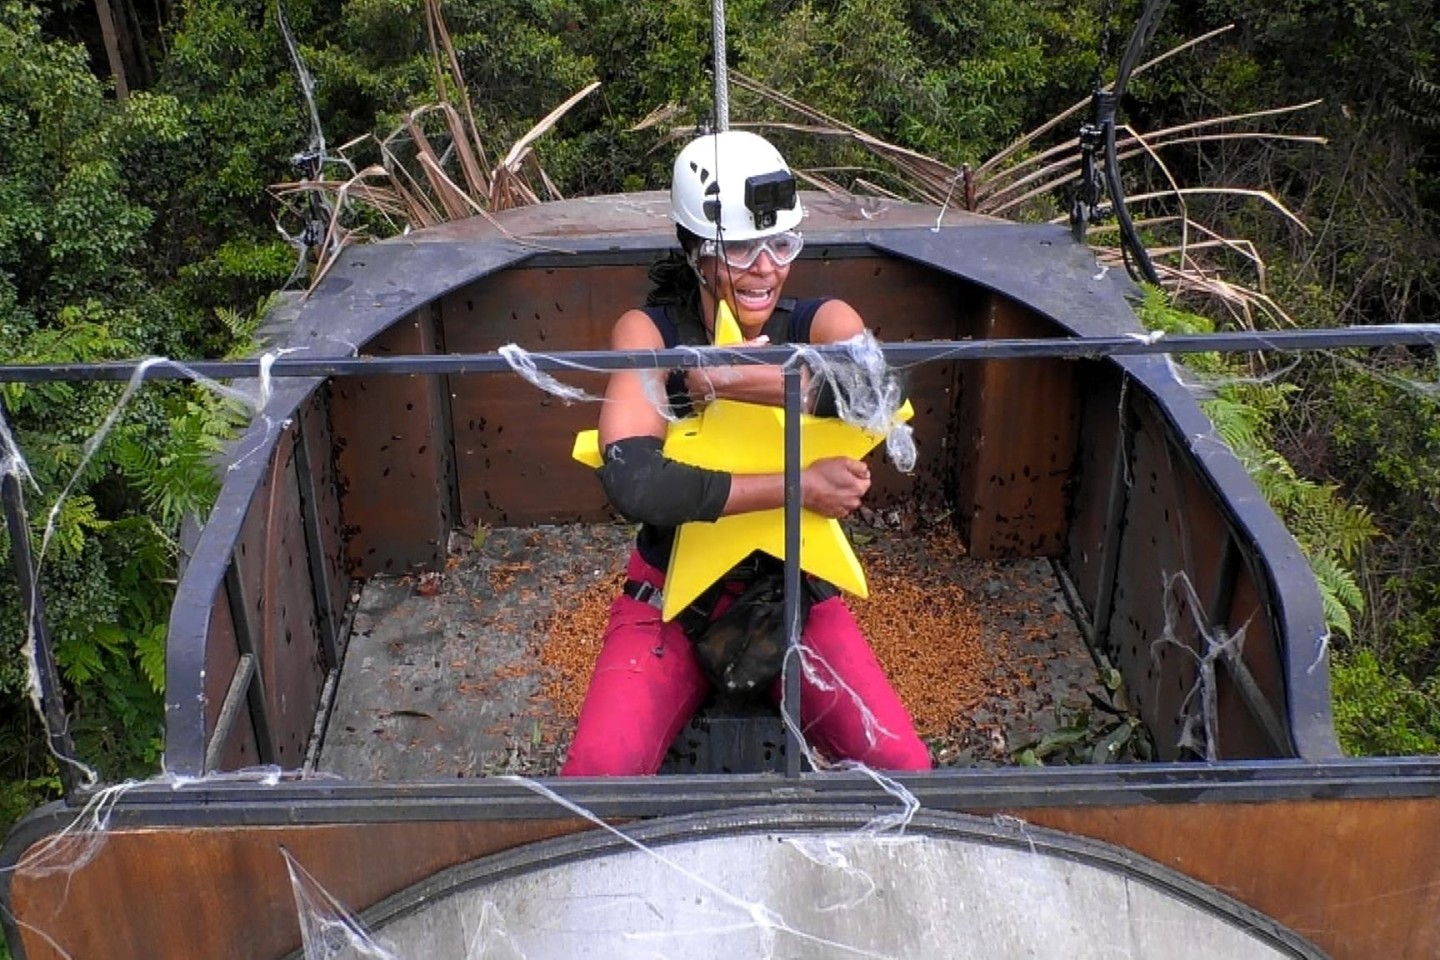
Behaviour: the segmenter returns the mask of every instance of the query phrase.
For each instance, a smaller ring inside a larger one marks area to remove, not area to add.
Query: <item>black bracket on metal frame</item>
[[[1097,89],[1092,96],[1093,120],[1082,125],[1079,131],[1079,144],[1082,168],[1079,181],[1075,188],[1070,218],[1072,235],[1077,243],[1085,243],[1088,225],[1109,215],[1110,209],[1100,204],[1105,188],[1096,156],[1103,158],[1107,140],[1107,124],[1113,125],[1115,113],[1115,98],[1112,92]]]
[[[247,598],[236,555],[227,567],[224,584],[236,642],[238,662],[230,689],[235,693],[244,692],[256,742],[258,757],[260,764],[274,764],[279,762],[279,750],[270,725],[263,676],[263,661],[251,627]],[[217,726],[206,754],[218,757],[229,734],[229,729]],[[238,711],[223,712],[232,724]],[[227,703],[233,699],[226,696]]]
[[[301,512],[312,587],[312,593],[326,671],[339,667],[339,620],[332,601],[330,576],[324,561],[324,541],[318,505],[319,501],[309,444],[309,431],[305,429],[305,418],[297,418],[294,434],[295,474],[301,502]]]

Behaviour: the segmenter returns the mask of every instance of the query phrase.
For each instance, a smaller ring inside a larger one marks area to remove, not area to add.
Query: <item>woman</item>
[[[598,472],[611,502],[624,517],[643,524],[628,564],[626,589],[613,603],[602,649],[562,776],[653,774],[673,741],[712,687],[688,637],[719,616],[744,588],[744,574],[733,571],[728,592],[697,618],[661,622],[658,599],[678,525],[784,506],[784,474],[745,475],[701,469],[666,459],[662,452],[667,423],[655,400],[666,396],[674,413],[684,415],[692,404],[718,398],[776,405],[784,403],[780,367],[751,365],[670,372],[622,371],[611,376],[598,427],[605,463]],[[802,216],[793,176],[777,150],[761,137],[737,130],[701,137],[682,150],[675,163],[670,202],[682,250],[654,266],[647,307],[623,313],[612,330],[613,349],[641,350],[712,341],[718,303],[727,300],[748,342],[838,343],[862,332],[865,324],[853,308],[839,300],[782,301],[781,293],[803,241],[795,230]],[[800,726],[807,741],[831,760],[848,759],[886,770],[929,770],[929,754],[840,595],[817,583],[801,638],[807,653]],[[858,507],[871,482],[868,467],[860,461],[836,457],[815,461],[802,471],[802,505],[826,517],[841,519]],[[777,700],[781,685],[778,678],[768,687]]]

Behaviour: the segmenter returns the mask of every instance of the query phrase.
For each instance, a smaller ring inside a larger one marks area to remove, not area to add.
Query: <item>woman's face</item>
[[[729,302],[743,332],[749,337],[756,335],[769,318],[779,300],[781,291],[790,271],[791,264],[777,265],[768,250],[763,250],[748,268],[738,270],[717,256],[702,256],[699,262],[700,271],[705,281],[704,289],[713,300],[712,307],[722,298]]]

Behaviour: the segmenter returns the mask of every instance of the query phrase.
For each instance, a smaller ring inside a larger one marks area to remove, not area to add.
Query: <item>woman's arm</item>
[[[659,406],[667,402],[662,370],[647,369],[615,371],[610,376],[599,420],[599,438],[602,451],[610,444],[625,438],[640,436],[664,438],[666,434],[666,420]],[[612,330],[610,347],[616,350],[664,349],[664,342],[659,330],[642,310],[630,310],[621,316]]]
[[[727,399],[774,406],[783,406],[783,367],[776,365],[738,365],[696,368],[686,370],[686,384],[693,400],[701,404],[713,399]],[[831,343],[847,340],[864,331],[864,320],[847,302],[831,299],[821,304],[812,321],[810,342],[814,344]],[[802,366],[802,396],[810,397],[810,371]],[[762,345],[761,341],[746,341],[746,346]]]
[[[722,491],[724,496],[717,515],[729,515],[781,507],[784,503],[784,474],[733,474],[682,465],[657,454],[654,439],[664,440],[668,423],[657,405],[667,402],[660,370],[615,371],[610,378],[600,416],[599,435],[606,462],[600,473],[612,502],[629,519],[666,525],[693,519],[712,519]],[[802,471],[802,506],[828,517],[841,518],[857,508],[870,483],[868,467],[858,461],[838,456],[817,461]],[[612,349],[663,349],[663,338],[645,313],[634,309],[621,316],[611,334]],[[778,382],[778,367],[768,368]],[[651,437],[650,442],[629,442]]]

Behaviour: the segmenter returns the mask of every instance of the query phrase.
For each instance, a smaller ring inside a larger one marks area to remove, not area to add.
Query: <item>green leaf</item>
[[[1104,764],[1113,762],[1122,755],[1123,748],[1130,740],[1136,729],[1135,723],[1128,719],[1115,727],[1106,737],[1096,744],[1091,753],[1090,762],[1096,764]]]

